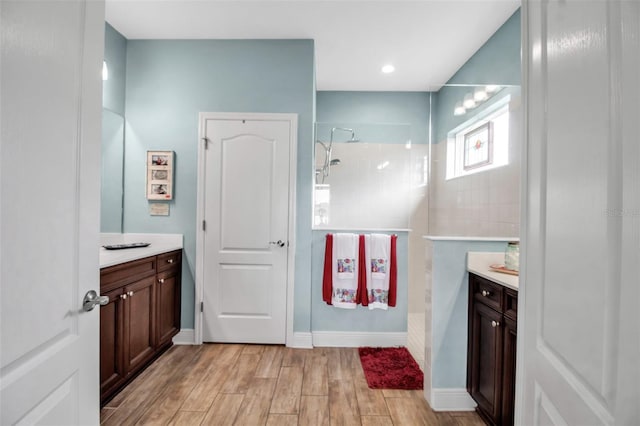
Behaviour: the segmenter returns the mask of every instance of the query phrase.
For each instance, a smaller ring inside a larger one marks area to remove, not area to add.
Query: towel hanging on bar
[[[341,269],[339,265],[338,256],[336,256],[336,234],[326,234],[322,292],[323,301],[330,305],[345,308],[355,308],[355,304],[369,305],[371,295],[368,289],[367,271],[377,266],[372,264],[372,259],[367,262],[365,251],[365,235],[358,235],[358,250],[357,260],[353,257],[355,264],[351,267],[345,267],[344,259],[349,257],[342,256]],[[395,307],[397,299],[397,235],[393,234],[390,238],[390,251],[385,273],[385,281],[388,277],[388,289],[383,298],[380,292],[376,303],[375,291],[371,309],[376,308],[387,309],[383,306]],[[355,295],[352,294],[354,278],[357,284]],[[382,271],[374,271],[376,278],[381,278]],[[386,304],[379,305],[380,299],[384,299]],[[353,272],[357,272],[357,277],[350,276]],[[378,260],[377,267],[379,270],[381,266]],[[344,279],[338,278],[338,276],[344,277]]]

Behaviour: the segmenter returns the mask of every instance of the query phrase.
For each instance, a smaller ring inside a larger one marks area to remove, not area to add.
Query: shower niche
[[[411,214],[420,198],[416,194],[423,193],[427,183],[428,169],[428,144],[416,144],[412,142],[411,125],[400,123],[315,123],[315,169],[313,221],[314,229],[393,229],[397,230],[408,229]]]

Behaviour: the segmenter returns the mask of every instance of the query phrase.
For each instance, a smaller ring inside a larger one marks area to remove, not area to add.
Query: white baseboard
[[[287,347],[297,348],[310,349],[313,347],[312,340],[312,334],[308,332],[293,332],[293,341],[287,343]]]
[[[434,388],[431,393],[431,399],[428,401],[431,407],[435,411],[474,411],[477,405],[475,401],[471,397],[466,389],[448,388]]]
[[[313,342],[313,346],[320,347],[360,347],[364,346],[379,347],[385,347],[406,346],[407,340],[407,332],[348,332],[326,331],[312,331]]]
[[[329,332],[320,331],[316,332],[293,332],[293,341],[286,343],[288,347],[298,348],[329,347],[360,347],[364,346],[381,347],[385,347],[406,346],[407,338],[407,332]],[[174,345],[193,345],[195,341],[195,333],[194,329],[182,329],[173,339]]]
[[[176,345],[191,345],[195,344],[195,333],[194,329],[181,329],[177,335],[173,337],[173,343]]]

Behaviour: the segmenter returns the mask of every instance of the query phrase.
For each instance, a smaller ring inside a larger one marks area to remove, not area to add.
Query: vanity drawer
[[[507,288],[505,290],[505,302],[504,315],[509,318],[515,321],[517,320],[518,292],[514,290]]]
[[[145,258],[121,264],[101,269],[100,276],[100,285],[101,293],[107,292],[122,286],[138,281],[143,278],[156,275],[156,256],[153,256]]]
[[[501,285],[492,282],[474,274],[470,274],[470,282],[473,287],[472,289],[474,298],[481,303],[486,305],[502,313],[503,288]]]
[[[177,250],[169,253],[167,253],[157,256],[158,262],[158,272],[173,268],[180,265],[181,259],[181,250]]]

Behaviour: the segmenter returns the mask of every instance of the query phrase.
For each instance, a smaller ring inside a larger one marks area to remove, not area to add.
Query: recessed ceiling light
[[[391,64],[387,64],[382,67],[382,72],[385,73],[391,73],[395,71],[395,67]]]

